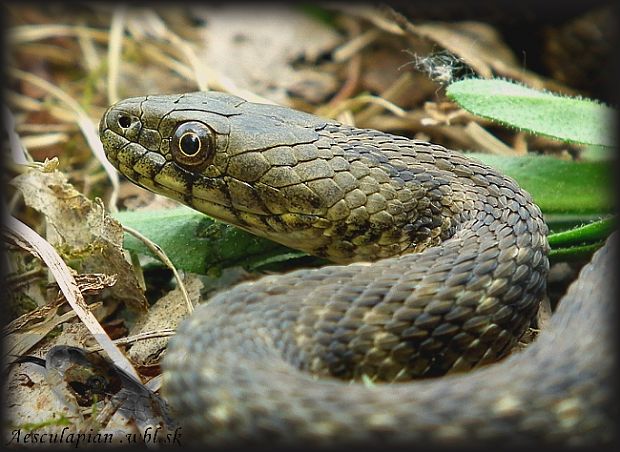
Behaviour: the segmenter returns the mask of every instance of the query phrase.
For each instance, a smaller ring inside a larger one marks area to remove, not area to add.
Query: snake
[[[545,294],[549,265],[548,227],[532,197],[511,178],[474,159],[432,143],[370,129],[363,129],[283,106],[250,102],[226,92],[206,91],[127,98],[109,107],[100,121],[99,133],[107,158],[129,181],[246,231],[330,261],[330,265],[267,275],[214,294],[182,322],[167,348],[163,362],[163,392],[187,440],[200,444],[296,444],[326,446],[360,444],[539,444],[599,444],[613,438],[612,372],[610,263],[615,252],[613,236],[584,269],[536,340],[517,353],[510,353],[535,318]]]

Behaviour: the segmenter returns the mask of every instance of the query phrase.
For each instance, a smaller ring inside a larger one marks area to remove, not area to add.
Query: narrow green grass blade
[[[566,247],[551,249],[549,256],[550,263],[573,261],[585,261],[590,259],[594,252],[604,245],[605,240],[585,245],[579,245],[571,247]]]
[[[607,236],[616,228],[616,217],[610,217],[569,230],[550,234],[548,238],[550,246],[557,249],[564,247],[569,247],[577,244],[594,243],[604,241]]]

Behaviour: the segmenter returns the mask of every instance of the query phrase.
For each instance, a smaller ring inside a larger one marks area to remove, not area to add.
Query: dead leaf
[[[63,174],[57,171],[43,172],[35,168],[16,177],[11,183],[22,192],[27,205],[42,213],[46,217],[48,228],[48,240],[61,250],[67,260],[71,260],[81,273],[100,273],[118,276],[117,283],[109,289],[112,296],[125,302],[133,310],[146,311],[147,302],[130,265],[124,258],[122,246],[123,240],[123,230],[118,222],[106,214],[102,202],[98,199],[93,202],[74,189]]]

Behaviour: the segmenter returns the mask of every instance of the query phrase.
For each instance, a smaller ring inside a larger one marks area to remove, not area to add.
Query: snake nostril
[[[125,129],[129,127],[131,125],[132,121],[130,117],[126,115],[122,115],[118,117],[118,124],[121,128]]]

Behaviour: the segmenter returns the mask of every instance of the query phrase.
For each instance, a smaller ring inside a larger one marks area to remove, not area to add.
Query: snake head
[[[315,116],[275,105],[249,103],[238,97],[218,92],[197,92],[180,95],[164,95],[130,98],[111,105],[100,121],[99,132],[107,158],[123,174],[138,185],[186,204],[217,219],[233,224],[257,234],[274,238],[269,234],[277,234],[281,239],[283,230],[290,231],[297,222],[303,228],[308,227],[308,216],[324,215],[332,202],[304,184],[309,179],[317,178],[315,167],[333,174],[324,161],[308,163],[316,151],[314,144],[320,137],[318,131],[330,121]],[[292,167],[298,165],[299,171],[295,172]]]

